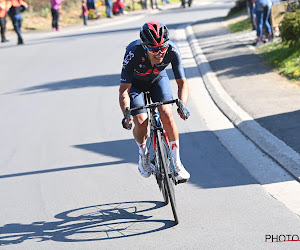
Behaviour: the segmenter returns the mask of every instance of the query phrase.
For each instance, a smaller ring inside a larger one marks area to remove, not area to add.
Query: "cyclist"
[[[189,92],[188,86],[181,60],[179,49],[169,38],[169,33],[167,28],[163,23],[156,21],[149,21],[142,26],[140,30],[140,39],[133,41],[127,46],[122,69],[119,92],[119,101],[121,109],[124,115],[127,107],[136,107],[145,105],[143,91],[149,91],[152,101],[156,102],[172,100],[173,98],[170,82],[165,69],[171,62],[173,71],[178,87],[178,97],[181,101],[185,110],[185,116],[178,112],[183,120],[189,117],[189,112],[186,108]],[[146,178],[151,175],[149,153],[147,152],[146,141],[148,137],[148,120],[146,110],[140,110],[132,113],[133,117],[130,117],[129,127],[127,127],[125,116],[122,121],[122,125],[126,129],[131,129],[134,122],[133,134],[139,149],[139,161],[138,168],[142,176]],[[190,174],[186,171],[180,160],[179,147],[179,136],[172,112],[172,105],[169,104],[158,107],[161,120],[166,131],[169,139],[175,165],[178,175],[175,177],[182,182],[186,181],[190,178]]]

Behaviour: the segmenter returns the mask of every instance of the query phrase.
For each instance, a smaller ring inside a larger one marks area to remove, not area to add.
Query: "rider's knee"
[[[160,117],[165,127],[166,126],[173,126],[174,122],[175,124],[173,116],[172,109],[168,108],[166,109],[164,109],[160,111]]]
[[[147,129],[148,123],[147,115],[143,113],[142,113],[140,114],[139,114],[135,116],[134,117],[134,123],[136,128],[141,129]]]

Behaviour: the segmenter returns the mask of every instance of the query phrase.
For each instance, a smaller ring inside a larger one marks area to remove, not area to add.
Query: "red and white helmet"
[[[140,30],[140,37],[143,43],[148,46],[155,47],[159,47],[166,43],[169,39],[169,33],[167,28],[163,23],[156,21],[149,21],[142,26]]]

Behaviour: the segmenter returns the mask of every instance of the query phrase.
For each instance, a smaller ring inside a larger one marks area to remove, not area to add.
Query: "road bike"
[[[161,102],[152,103],[150,97],[149,92],[144,92],[144,96],[146,105],[137,107],[131,109],[127,108],[125,114],[127,122],[127,127],[129,127],[130,114],[134,111],[145,109],[147,109],[149,123],[150,135],[150,141],[147,147],[149,152],[151,152],[151,172],[155,177],[160,190],[161,190],[164,200],[166,206],[170,202],[174,218],[176,224],[178,224],[178,215],[176,207],[175,194],[174,186],[182,182],[176,180],[177,171],[176,170],[172,155],[172,153],[169,142],[166,132],[163,127],[157,107],[168,104],[176,103],[178,107],[179,112],[184,116],[186,115],[181,101],[177,99]]]

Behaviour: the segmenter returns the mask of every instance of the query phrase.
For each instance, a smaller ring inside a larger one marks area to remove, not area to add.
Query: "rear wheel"
[[[174,178],[170,170],[170,159],[168,158],[167,151],[163,142],[162,135],[160,131],[157,131],[157,146],[158,154],[162,177],[162,183],[168,195],[171,205],[173,214],[176,224],[178,224],[178,217],[177,213],[175,197],[174,184]]]

